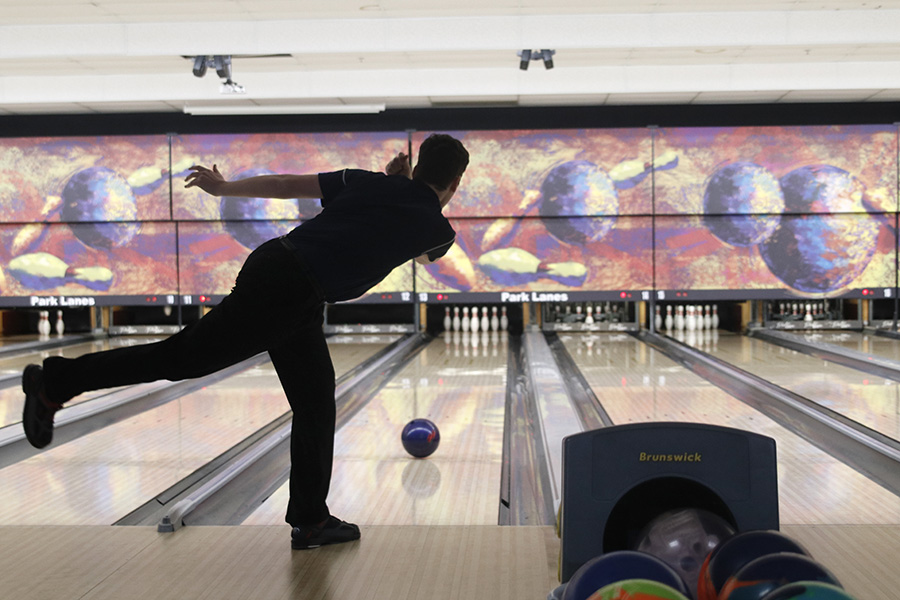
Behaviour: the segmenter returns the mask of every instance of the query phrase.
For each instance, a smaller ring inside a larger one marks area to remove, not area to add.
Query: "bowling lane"
[[[135,336],[100,339],[44,351],[38,351],[0,359],[0,375],[10,373],[21,373],[27,364],[40,364],[44,358],[51,356],[61,356],[69,358],[73,358],[87,353],[158,341],[164,338],[147,336]],[[0,427],[20,422],[24,403],[24,397],[20,385],[0,389]],[[112,390],[102,390],[81,395],[71,401],[70,405],[85,401],[110,392]]]
[[[110,524],[178,481],[253,432],[289,410],[271,363],[265,363],[154,409],[0,470],[0,525],[65,525]],[[393,338],[368,339],[362,343],[331,342],[330,347],[338,376],[388,345]]]
[[[801,333],[789,332],[812,343],[825,343],[840,346],[846,349],[873,355],[900,363],[900,340],[882,336],[868,334],[863,332],[852,332],[840,331],[838,332],[829,332]]]
[[[713,354],[719,358],[854,420],[889,437],[900,440],[900,383],[826,361],[761,340],[739,335],[721,334]]]
[[[506,335],[480,333],[473,337],[456,333],[435,340],[421,352],[339,431],[336,440],[334,469],[329,504],[331,513],[362,525],[496,525],[498,517],[506,386],[507,354]],[[400,433],[406,423],[416,417],[429,418],[437,424],[441,435],[440,447],[427,459],[415,459],[405,453],[400,441]],[[245,525],[282,525],[288,492],[286,483],[245,521]]]
[[[601,336],[589,352],[583,336],[569,335],[561,338],[615,424],[655,421],[671,421],[705,423],[742,429],[771,437],[776,441],[777,451],[780,518],[782,524],[900,524],[900,498],[745,404],[636,339],[625,335]],[[738,345],[740,337],[710,332],[705,345],[713,354],[724,345]],[[804,367],[798,366],[793,369],[795,376],[803,376]],[[751,355],[741,361],[742,368],[754,359]]]

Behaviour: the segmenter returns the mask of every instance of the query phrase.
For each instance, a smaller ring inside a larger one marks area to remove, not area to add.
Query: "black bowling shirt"
[[[318,177],[322,193],[322,212],[286,235],[321,287],[328,302],[335,302],[359,297],[382,280],[396,267],[425,253],[432,261],[444,255],[455,240],[455,232],[441,211],[439,199],[433,190],[424,183],[396,175],[392,176],[361,170],[346,169],[338,172],[320,173]]]

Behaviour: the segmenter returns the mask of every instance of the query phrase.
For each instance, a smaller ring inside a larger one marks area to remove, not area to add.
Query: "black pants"
[[[335,374],[323,331],[323,302],[321,293],[293,253],[277,239],[267,242],[251,253],[242,267],[231,294],[198,321],[164,341],[89,354],[73,359],[50,357],[43,362],[48,397],[56,401],[64,401],[86,391],[165,379],[174,381],[207,375],[267,350],[294,414],[292,423],[290,497],[286,521],[294,526],[315,524],[330,516],[326,503],[332,468],[335,419]]]

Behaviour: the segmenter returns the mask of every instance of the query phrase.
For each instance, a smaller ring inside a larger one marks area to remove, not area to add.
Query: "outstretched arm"
[[[317,175],[313,174],[309,175],[265,175],[230,181],[225,180],[215,165],[211,169],[198,165],[191,167],[191,173],[185,178],[186,188],[198,187],[214,196],[258,197],[265,198],[321,198],[322,194]]]

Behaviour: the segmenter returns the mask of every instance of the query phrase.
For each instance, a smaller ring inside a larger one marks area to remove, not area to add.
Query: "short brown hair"
[[[415,174],[415,178],[442,190],[446,190],[452,184],[455,179],[463,174],[469,162],[469,154],[461,142],[448,134],[432,134],[420,145]]]

